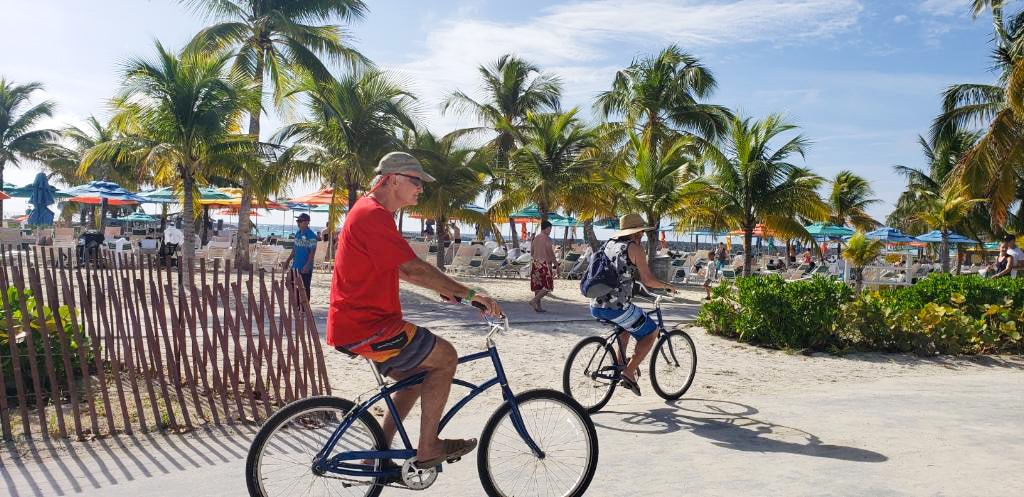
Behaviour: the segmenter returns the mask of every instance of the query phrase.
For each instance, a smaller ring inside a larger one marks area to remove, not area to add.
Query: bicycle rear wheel
[[[617,384],[617,365],[613,348],[605,343],[604,339],[595,336],[586,338],[578,343],[572,350],[566,360],[563,370],[563,392],[573,398],[589,413],[595,413],[605,406],[610,399]]]
[[[318,475],[312,472],[312,462],[339,424],[355,407],[354,402],[334,397],[313,397],[294,402],[284,407],[267,420],[255,438],[249,451],[246,463],[246,479],[250,497],[318,496],[375,497],[380,495],[382,488],[377,478],[338,475],[329,473]],[[367,413],[363,413],[349,428],[338,442],[328,457],[342,452],[384,450],[384,435],[377,421]],[[379,460],[363,469],[376,470],[381,466]],[[359,465],[361,461],[348,461],[352,465]]]
[[[667,400],[674,400],[683,396],[692,383],[694,378],[697,358],[694,343],[686,332],[676,329],[667,332],[659,340],[653,350],[653,354],[650,360],[650,374],[652,385],[657,394]]]
[[[575,497],[584,495],[595,473],[598,459],[598,439],[593,423],[580,405],[569,396],[553,390],[532,390],[515,396],[524,428],[543,453],[543,458],[536,457],[515,428],[511,413],[511,404],[506,402],[495,412],[484,427],[478,449],[478,469],[482,485],[488,496],[516,497],[539,496]]]

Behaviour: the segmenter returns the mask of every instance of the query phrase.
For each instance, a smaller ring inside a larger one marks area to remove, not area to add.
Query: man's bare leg
[[[442,455],[443,449],[441,442],[438,436],[438,429],[449,394],[457,366],[458,356],[453,346],[439,336],[432,352],[421,364],[421,367],[429,372],[421,386],[421,422],[420,437],[417,453],[417,460],[422,461],[428,460]]]
[[[656,330],[642,339],[638,341],[634,349],[634,353],[629,362],[621,374],[630,380],[635,382],[636,378],[636,372],[642,362],[650,351],[658,335],[658,330]]]

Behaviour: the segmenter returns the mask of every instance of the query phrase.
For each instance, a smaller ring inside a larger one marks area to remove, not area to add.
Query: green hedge
[[[741,278],[733,285],[725,284],[715,289],[712,300],[701,308],[697,320],[708,332],[762,345],[792,349],[886,351],[915,352],[921,354],[967,354],[1005,352],[1024,352],[1024,345],[1017,323],[1024,322],[1024,279],[1006,279],[988,280],[976,277],[941,274],[928,277],[912,286],[853,294],[849,287],[832,279],[824,278],[786,282],[777,276]]]

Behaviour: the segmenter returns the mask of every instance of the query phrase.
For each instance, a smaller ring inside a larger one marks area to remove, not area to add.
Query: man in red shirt
[[[501,307],[490,297],[473,291],[442,273],[434,266],[419,259],[398,231],[394,219],[395,213],[404,207],[415,205],[424,181],[435,181],[412,155],[402,152],[393,152],[384,156],[376,169],[370,192],[356,202],[348,214],[340,235],[332,283],[327,325],[327,340],[330,345],[343,348],[374,361],[382,373],[397,381],[422,371],[428,374],[421,385],[395,393],[393,399],[402,420],[422,394],[420,436],[416,459],[418,468],[428,468],[469,453],[476,445],[476,440],[439,440],[438,427],[456,369],[458,356],[449,342],[403,319],[399,297],[399,279],[436,291],[442,295],[477,302],[485,307],[488,314],[501,315]],[[388,446],[396,434],[396,423],[388,414],[382,425]]]

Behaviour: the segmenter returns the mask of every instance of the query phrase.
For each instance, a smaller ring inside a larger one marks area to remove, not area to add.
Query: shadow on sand
[[[800,429],[776,424],[753,417],[760,412],[752,406],[734,402],[709,399],[684,399],[666,403],[666,407],[653,409],[646,412],[625,412],[603,411],[592,416],[595,425],[606,429],[641,434],[665,434],[684,430],[712,441],[714,445],[734,450],[765,453],[776,452],[860,462],[883,462],[889,459],[884,455],[870,450],[824,443],[819,437]],[[611,426],[601,421],[612,417],[623,422],[630,427]]]
[[[243,460],[258,427],[238,425],[227,427],[218,427],[182,435],[175,434],[147,433],[119,436],[83,442],[36,439],[3,444],[0,448],[0,478],[7,492],[1,494],[16,497],[40,497],[59,496],[96,491],[139,479]]]

